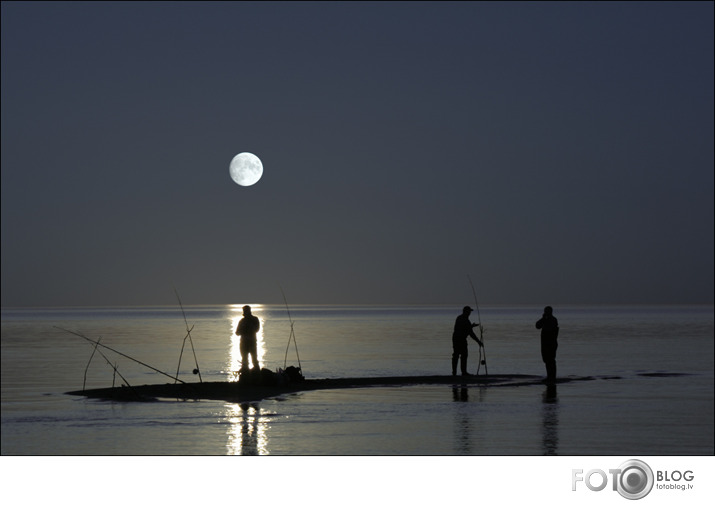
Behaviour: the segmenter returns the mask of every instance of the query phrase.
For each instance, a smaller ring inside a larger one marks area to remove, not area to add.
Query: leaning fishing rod
[[[86,387],[86,381],[87,371],[95,353],[99,353],[106,362],[113,370],[113,377],[112,388],[114,388],[115,380],[117,374],[126,385],[126,387],[132,390],[137,397],[141,397],[137,391],[131,386],[124,376],[120,373],[116,364],[112,364],[105,354],[101,352],[98,348],[101,344],[101,336],[94,344],[94,349],[92,354],[85,369],[83,385],[83,392]]]
[[[473,294],[475,302],[475,310],[476,308],[479,323],[480,339],[481,343],[479,347],[479,362],[477,370],[477,375],[479,375],[479,372],[482,365],[485,367],[485,373],[488,377],[488,371],[483,337],[484,331],[482,324],[476,292],[473,284],[471,278],[467,275]]]
[[[290,311],[286,297],[283,291],[282,287],[279,286],[285,303],[289,320],[290,326],[290,333],[286,350],[284,361],[284,371],[287,367],[287,358],[291,340],[292,339],[295,347],[298,365],[298,368],[302,376],[302,369],[299,355],[297,345],[297,343],[294,331],[294,323],[291,317]]]
[[[196,367],[193,371],[194,374],[198,374],[201,383],[202,382],[202,378],[191,335],[191,331],[193,330],[193,324],[190,329],[188,323],[184,309],[178,291],[174,288],[184,320],[186,327],[187,334],[184,338],[179,358],[179,362],[177,368],[177,372],[176,376],[178,380],[178,376],[182,357],[187,337],[189,339],[195,362]]]
[[[66,332],[84,339],[92,344],[95,344],[95,350],[97,346],[102,347],[111,351],[117,354],[135,362],[156,372],[168,377],[177,382],[182,383],[187,383],[162,371],[125,354],[118,351],[97,341],[95,341],[84,335],[78,332],[72,331],[58,326],[54,326],[55,328]]]

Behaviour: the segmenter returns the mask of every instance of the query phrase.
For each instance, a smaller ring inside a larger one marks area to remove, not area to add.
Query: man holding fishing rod
[[[473,310],[470,306],[465,306],[461,315],[456,318],[452,339],[453,348],[452,365],[452,375],[456,376],[458,362],[461,357],[461,372],[462,376],[468,376],[467,368],[468,348],[468,337],[473,338],[482,348],[483,344],[473,331],[473,327],[477,327],[481,324],[471,322],[469,316]]]

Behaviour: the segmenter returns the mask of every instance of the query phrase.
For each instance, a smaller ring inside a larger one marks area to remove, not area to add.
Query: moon
[[[236,155],[231,161],[229,169],[232,180],[239,185],[244,186],[251,186],[259,181],[263,172],[263,166],[259,158],[253,154],[248,152],[243,152]]]

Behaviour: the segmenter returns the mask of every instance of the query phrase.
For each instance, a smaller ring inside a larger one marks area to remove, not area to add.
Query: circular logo
[[[632,459],[621,464],[619,468],[621,471],[617,480],[617,490],[624,498],[635,500],[645,497],[651,490],[654,484],[654,477],[652,469],[644,462],[636,459]]]

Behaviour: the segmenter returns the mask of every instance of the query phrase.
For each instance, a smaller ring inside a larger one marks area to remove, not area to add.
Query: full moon
[[[263,172],[263,166],[259,158],[253,154],[248,152],[242,152],[235,156],[232,160],[229,168],[231,177],[236,184],[243,186],[251,186],[260,180]]]

